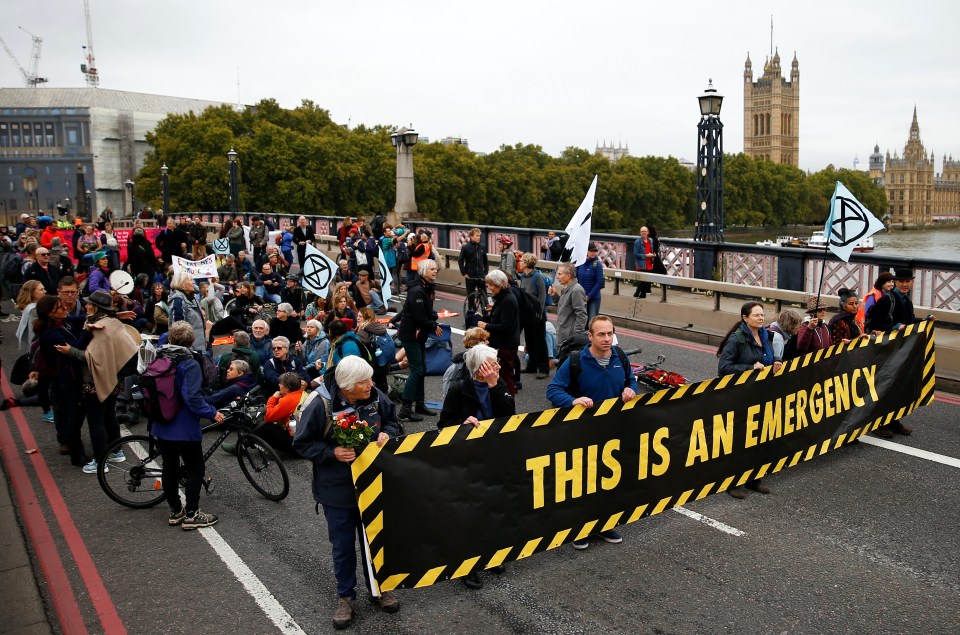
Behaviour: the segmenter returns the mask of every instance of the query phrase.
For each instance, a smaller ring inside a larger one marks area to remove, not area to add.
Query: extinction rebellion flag
[[[831,202],[830,213],[825,224],[824,232],[827,242],[828,248],[842,260],[848,263],[851,254],[858,242],[884,229],[883,223],[872,214],[843,184],[838,181]]]
[[[422,587],[559,547],[568,542],[676,507],[835,451],[876,428],[932,402],[934,395],[934,330],[931,322],[922,322],[891,333],[854,340],[789,361],[776,373],[769,367],[641,395],[626,403],[614,398],[587,410],[579,406],[483,421],[478,428],[463,425],[391,439],[382,449],[370,443],[353,464],[353,476],[375,578],[383,592],[400,587]]]

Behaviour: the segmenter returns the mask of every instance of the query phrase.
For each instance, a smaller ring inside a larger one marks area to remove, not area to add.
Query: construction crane
[[[99,76],[95,60],[93,45],[92,26],[89,5],[89,0],[84,0],[84,10],[87,40],[87,44],[83,47],[85,50],[85,61],[81,65],[81,70],[85,77],[87,86],[96,87],[99,85]]]
[[[48,82],[48,79],[38,75],[38,69],[42,46],[42,38],[31,33],[22,27],[18,27],[23,31],[29,35],[32,39],[33,43],[30,66],[29,70],[25,69],[20,63],[13,52],[1,37],[0,40],[8,54],[21,72],[28,87],[35,87],[40,84]]]

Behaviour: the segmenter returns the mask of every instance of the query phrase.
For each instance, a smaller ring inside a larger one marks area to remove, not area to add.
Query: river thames
[[[921,230],[902,230],[878,233],[874,235],[875,249],[873,254],[905,257],[939,259],[954,261],[960,260],[960,227],[949,227]],[[790,235],[807,240],[816,228],[812,227],[787,227],[745,232],[736,228],[728,228],[725,232],[725,240],[729,243],[741,243],[750,244],[767,239],[774,240],[779,235]]]

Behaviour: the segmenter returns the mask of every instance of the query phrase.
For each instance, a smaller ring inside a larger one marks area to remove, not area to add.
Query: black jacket
[[[519,306],[515,295],[511,288],[503,289],[493,297],[493,306],[490,318],[484,329],[490,333],[489,343],[494,349],[508,348],[516,348],[520,341],[520,331]]]
[[[461,275],[468,276],[471,278],[480,279],[484,278],[488,271],[488,263],[486,251],[482,244],[468,240],[461,248],[460,254],[458,260]]]
[[[460,425],[470,416],[476,416],[480,406],[480,402],[472,378],[455,382],[451,386],[444,401],[442,411],[437,426],[441,428],[449,426]],[[494,387],[489,389],[491,405],[494,418],[506,416],[511,416],[515,414],[515,403],[503,380],[499,379]]]
[[[399,338],[403,341],[417,341],[425,344],[431,333],[436,332],[438,315],[433,309],[434,295],[434,285],[423,281],[420,276],[416,276],[414,281],[408,288],[398,331]]]
[[[177,227],[172,232],[166,229],[157,234],[155,241],[157,247],[160,251],[165,262],[172,262],[172,256],[184,257],[184,252],[181,245],[190,243],[186,234]]]
[[[58,285],[60,277],[60,271],[57,264],[51,264],[45,269],[35,262],[26,269],[24,276],[24,282],[31,280],[37,280],[42,284],[47,294],[52,295],[56,295],[58,291]]]
[[[128,248],[128,255],[127,264],[131,274],[135,277],[139,274],[144,273],[152,278],[156,271],[156,258],[153,246],[145,236],[134,235]]]

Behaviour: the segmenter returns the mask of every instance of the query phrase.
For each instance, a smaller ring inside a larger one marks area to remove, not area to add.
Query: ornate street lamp
[[[711,279],[715,268],[718,249],[716,245],[723,242],[724,221],[723,216],[723,155],[722,132],[723,125],[719,117],[723,99],[713,86],[711,78],[707,90],[698,98],[701,116],[698,128],[697,174],[697,220],[694,239],[701,242],[714,243],[713,247],[695,248],[694,276],[703,279]]]
[[[164,163],[161,168],[162,195],[163,199],[163,213],[168,216],[170,215],[169,202],[169,179],[168,175],[169,169],[165,163]]]
[[[397,150],[396,185],[396,199],[393,213],[395,217],[393,222],[404,222],[417,214],[417,207],[415,199],[415,195],[412,148],[418,141],[418,133],[413,129],[411,124],[410,128],[403,127],[391,134],[391,143]]]
[[[239,214],[239,201],[238,164],[238,154],[233,148],[226,154],[229,162],[229,184],[230,194],[229,206],[231,217],[236,218]]]
[[[89,219],[92,220],[92,194],[91,190],[87,189],[84,197],[86,213],[87,213]]]

